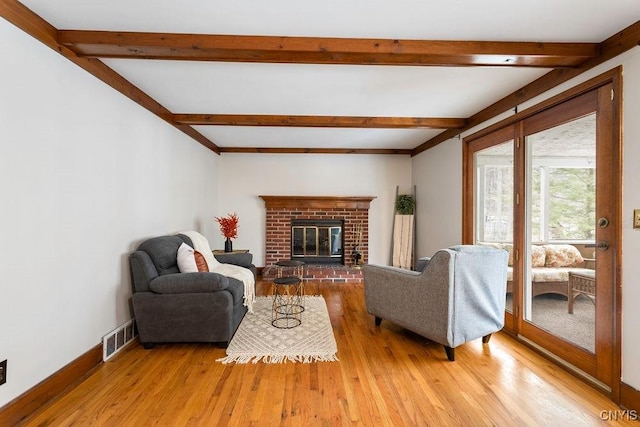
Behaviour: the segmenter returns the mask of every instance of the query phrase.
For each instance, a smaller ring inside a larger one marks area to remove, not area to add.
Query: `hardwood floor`
[[[224,349],[202,344],[162,345],[148,351],[135,343],[101,366],[74,389],[30,416],[23,425],[85,425],[118,426],[168,425],[174,426],[343,425],[430,425],[567,426],[590,425],[637,425],[605,396],[504,334],[495,334],[488,345],[483,345],[480,339],[456,348],[456,362],[448,362],[443,347],[385,321],[375,328],[373,317],[365,312],[363,284],[308,284],[306,294],[322,294],[326,300],[337,343],[339,361],[309,364],[275,364],[223,365],[215,360],[224,355]],[[271,286],[259,282],[257,294],[266,294]]]

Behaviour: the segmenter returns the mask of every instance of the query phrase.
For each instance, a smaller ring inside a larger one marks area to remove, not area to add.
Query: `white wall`
[[[640,322],[640,312],[637,308],[640,303],[640,265],[635,258],[640,252],[640,231],[632,228],[632,210],[640,207],[640,192],[637,188],[640,178],[640,169],[636,166],[640,163],[640,82],[640,48],[636,47],[624,54],[518,107],[520,112],[548,98],[622,64],[624,73],[623,106],[623,259],[622,277],[623,297],[623,366],[622,373],[623,381],[636,389],[640,389],[640,336],[637,332]],[[456,138],[445,142],[413,158],[413,182],[417,184],[420,200],[431,198],[434,202],[431,207],[420,207],[417,219],[419,252],[426,249],[426,255],[439,247],[461,242],[462,158],[460,141]],[[464,133],[463,137],[487,126],[498,119],[494,119]],[[445,179],[453,183],[445,191],[440,183]],[[446,227],[436,218],[451,219]],[[421,188],[427,193],[423,196]]]
[[[411,161],[409,156],[389,155],[360,155],[276,154],[234,154],[222,153],[219,178],[220,208],[218,216],[237,211],[240,219],[239,236],[234,242],[234,248],[250,249],[254,256],[254,264],[264,267],[265,233],[266,220],[264,202],[258,195],[323,196],[374,196],[369,213],[369,263],[389,264],[395,192],[398,185],[401,194],[411,192]],[[223,245],[223,237],[219,234],[213,241],[220,249]]]
[[[217,171],[220,158],[5,21],[0,19],[0,197],[3,203],[0,212],[0,290],[0,360],[8,359],[8,382],[0,387],[0,407],[21,394],[101,342],[102,336],[130,318],[128,302],[131,293],[127,260],[128,253],[144,238],[186,229],[199,229],[209,237],[218,231],[208,219],[217,209]]]
[[[640,192],[638,188],[640,181],[640,127],[640,61],[640,48],[635,48],[633,55],[628,57],[624,62],[624,111],[623,118],[624,122],[623,177],[623,267],[622,271],[623,299],[623,381],[640,391],[640,335],[638,331],[640,324],[640,311],[638,307],[640,303],[640,264],[637,259],[640,252],[640,230],[633,229],[632,222],[633,209],[640,209]]]
[[[462,142],[457,137],[430,149],[415,157],[412,168],[412,181],[416,186],[418,206],[416,220],[417,233],[416,252],[417,257],[431,256],[439,249],[444,248],[461,243],[462,237]]]

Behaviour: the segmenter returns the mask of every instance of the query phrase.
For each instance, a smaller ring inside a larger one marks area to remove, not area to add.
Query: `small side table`
[[[596,284],[595,277],[595,269],[590,271],[576,272],[569,272],[568,285],[568,313],[573,315],[573,309],[575,297],[579,294],[584,294],[591,297],[595,297]]]
[[[304,262],[300,261],[281,261],[276,263],[277,269],[277,276],[274,280],[274,290],[272,310],[272,325],[278,328],[287,329],[293,328],[301,324],[301,315],[304,310],[304,298],[303,271]]]
[[[247,248],[246,250],[244,249],[234,250],[230,252],[226,252],[222,249],[215,249],[211,252],[215,255],[232,254],[245,253],[249,253],[249,251]]]

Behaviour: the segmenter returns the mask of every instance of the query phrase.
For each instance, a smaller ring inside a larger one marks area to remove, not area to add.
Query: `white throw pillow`
[[[182,243],[178,249],[177,256],[177,264],[180,271],[182,273],[198,272],[198,268],[195,259],[194,253],[194,249],[185,243]]]
[[[207,239],[201,234],[196,231],[183,231],[177,234],[182,234],[190,238],[192,242],[194,249],[200,252],[204,257],[207,263],[210,272],[215,271],[220,264],[217,260],[213,255]]]

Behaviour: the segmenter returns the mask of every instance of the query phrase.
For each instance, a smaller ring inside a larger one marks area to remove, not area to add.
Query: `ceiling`
[[[506,111],[523,101],[523,93],[529,98],[618,53],[623,39],[626,50],[640,41],[640,0],[484,0],[419,1],[415,0],[327,0],[312,3],[296,0],[246,1],[190,0],[119,0],[103,1],[69,0],[0,0],[0,14],[215,152],[369,152],[415,154],[469,127],[491,113]],[[103,64],[123,77],[115,76]],[[615,35],[629,26],[627,33]],[[35,13],[31,16],[22,4]]]

